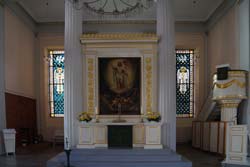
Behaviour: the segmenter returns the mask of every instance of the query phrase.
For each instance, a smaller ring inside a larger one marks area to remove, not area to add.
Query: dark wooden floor
[[[59,153],[63,151],[63,146],[59,145],[54,148],[48,143],[41,143],[43,144],[30,145],[25,147],[21,147],[17,148],[16,155],[16,156],[11,155],[7,157],[4,155],[5,156],[0,156],[0,167],[45,167],[46,163],[46,161],[54,156]],[[177,148],[177,152],[193,162],[193,167],[221,167],[220,163],[223,159],[223,157],[219,155],[214,154],[205,152],[192,148],[190,145],[185,144],[183,145],[178,145]]]
[[[213,153],[206,152],[193,148],[189,145],[185,144],[181,145],[178,145],[177,148],[177,152],[186,158],[192,161],[193,165],[193,167],[221,167],[221,163],[220,162],[224,160],[224,157],[220,155]]]
[[[14,155],[4,156],[6,155],[0,156],[0,167],[45,167],[46,165],[47,160],[54,156],[63,151],[63,145],[59,145],[55,146],[55,148],[52,147],[52,144],[48,143],[42,143],[38,144],[32,144],[25,147],[21,147],[21,146],[16,149],[16,153],[15,157]]]

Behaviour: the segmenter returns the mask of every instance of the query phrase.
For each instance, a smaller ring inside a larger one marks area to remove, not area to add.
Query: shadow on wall
[[[192,127],[177,127],[176,136],[176,140],[177,144],[190,143],[191,143],[192,139]]]

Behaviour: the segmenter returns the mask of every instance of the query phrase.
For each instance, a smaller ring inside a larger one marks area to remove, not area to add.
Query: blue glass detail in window
[[[64,115],[64,51],[58,51],[54,50],[49,52],[49,89],[50,109],[50,116],[53,117],[63,117]]]
[[[194,50],[176,50],[176,105],[177,117],[194,117],[194,111],[193,104],[194,106],[193,95],[193,89],[194,85],[193,78],[193,66],[194,68],[193,60]]]

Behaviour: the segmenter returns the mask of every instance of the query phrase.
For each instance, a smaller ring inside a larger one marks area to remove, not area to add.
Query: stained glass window
[[[63,117],[64,115],[64,51],[54,50],[53,51],[49,51],[49,94],[50,112],[50,116],[53,117]]]
[[[176,105],[177,117],[194,117],[194,102],[193,98],[194,92],[194,75],[193,77],[194,61],[193,59],[194,55],[194,50],[178,50],[180,49],[176,50]]]

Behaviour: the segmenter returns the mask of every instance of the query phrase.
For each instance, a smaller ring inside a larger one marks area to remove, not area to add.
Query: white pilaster
[[[224,107],[222,108],[221,109],[221,121],[226,122],[230,122],[230,121],[234,122],[235,126],[237,123],[237,107],[233,108],[232,107],[228,108]]]
[[[236,124],[237,126],[237,115],[238,107],[240,103],[243,100],[239,99],[227,99],[225,100],[221,100],[219,101],[221,109],[221,121],[224,122],[233,122],[235,126]]]
[[[239,21],[239,40],[240,64],[240,69],[243,69],[249,71],[250,69],[250,55],[249,57],[250,49],[250,4],[249,0],[241,0],[239,4],[239,13],[238,17]],[[248,98],[241,104],[240,109],[241,112],[239,122],[242,124],[247,124],[248,126],[248,131],[250,131],[250,98]],[[249,87],[250,83],[250,73],[248,73],[248,88],[247,86],[248,92],[248,96],[250,95],[250,91]],[[248,151],[250,155],[250,144],[248,144]]]
[[[5,108],[5,83],[4,62],[4,8],[1,4],[1,1],[0,4],[0,133],[2,129],[6,127],[6,123]],[[3,142],[1,136],[0,137],[0,154],[4,153],[3,152]]]
[[[78,0],[65,0],[65,47],[65,98],[64,103],[65,101],[64,118],[64,132],[65,140],[68,139],[69,145],[70,148],[76,146],[78,129],[75,127],[75,123],[77,123],[77,117],[78,113],[82,111],[82,66],[83,62],[81,52],[80,37],[82,33],[82,10],[77,10]],[[68,146],[65,141],[65,147],[66,149]]]
[[[175,70],[176,72],[175,61],[175,31],[174,24],[175,20],[174,15],[174,0],[157,0],[157,34],[160,38],[159,47],[158,53],[159,51],[158,71],[159,95],[158,100],[159,110],[162,114],[163,121],[162,134],[162,142],[165,147],[169,147],[173,150],[176,150],[176,77]]]

